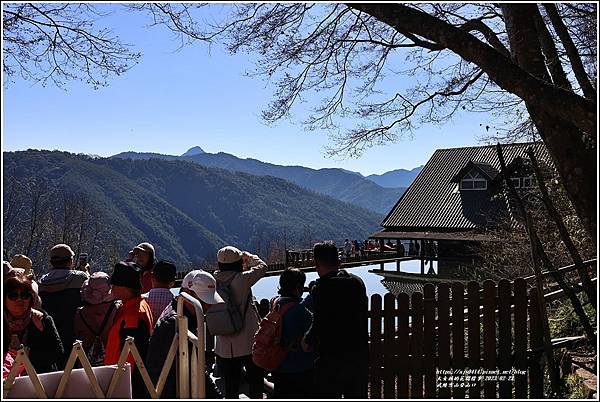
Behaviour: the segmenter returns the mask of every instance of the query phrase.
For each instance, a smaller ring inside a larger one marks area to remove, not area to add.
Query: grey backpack
[[[206,324],[211,335],[230,335],[238,333],[243,329],[245,322],[245,316],[251,294],[250,293],[242,313],[239,306],[235,299],[234,293],[231,284],[236,275],[234,275],[227,281],[221,281],[217,280],[217,284],[216,288],[217,292],[223,299],[225,303],[214,304],[206,313]]]

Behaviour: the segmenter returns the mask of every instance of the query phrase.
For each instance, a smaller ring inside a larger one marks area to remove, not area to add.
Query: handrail
[[[177,326],[179,338],[179,398],[189,398],[189,390],[191,382],[192,394],[191,397],[197,399],[197,398],[204,399],[206,394],[205,373],[206,369],[205,352],[205,329],[204,312],[201,303],[197,299],[182,291],[177,298]],[[188,329],[187,317],[183,314],[184,302],[190,303],[194,309],[197,322],[197,334],[194,336]],[[191,371],[191,381],[190,381],[190,366],[188,359],[188,341],[191,341],[193,345]]]

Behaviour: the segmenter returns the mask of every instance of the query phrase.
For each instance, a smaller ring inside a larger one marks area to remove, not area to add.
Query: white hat
[[[183,278],[182,287],[193,291],[198,297],[202,301],[208,304],[224,303],[225,302],[216,291],[216,279],[209,273],[202,270],[195,270],[190,272]]]
[[[217,259],[219,263],[226,264],[234,263],[240,261],[242,258],[243,253],[238,248],[231,246],[227,246],[220,249],[217,253]]]

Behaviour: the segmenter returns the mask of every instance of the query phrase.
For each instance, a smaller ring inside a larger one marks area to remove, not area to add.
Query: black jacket
[[[69,355],[72,349],[72,345],[75,340],[74,329],[74,318],[76,310],[83,305],[80,293],[82,284],[89,277],[86,273],[79,271],[53,268],[48,274],[46,274],[39,279],[39,294],[42,301],[42,307],[53,319],[61,339],[65,352],[65,358]]]
[[[173,312],[157,321],[153,333],[151,337],[145,364],[152,382],[156,385],[166,360],[168,352],[176,332],[177,322],[176,317],[176,300],[172,301]],[[177,354],[169,373],[162,393],[160,398],[176,398],[176,389],[177,385],[176,381],[175,368],[177,364],[178,354]],[[220,399],[222,397],[214,385],[207,373],[205,373],[206,395],[206,399]],[[188,329],[196,334],[197,322],[194,315],[188,313],[184,308],[184,313],[188,320]],[[192,342],[189,342],[188,347],[191,355]]]
[[[318,279],[311,293],[313,316],[313,323],[306,335],[306,341],[315,351],[318,358],[330,358],[342,361],[353,361],[366,359],[368,355],[368,300],[364,283],[360,278],[343,270],[338,270],[329,273]]]
[[[63,370],[65,361],[63,356],[64,352],[62,343],[52,317],[45,313],[42,319],[43,331],[40,331],[31,321],[25,330],[24,339],[26,337],[25,344],[29,349],[29,358],[37,373],[43,373]]]

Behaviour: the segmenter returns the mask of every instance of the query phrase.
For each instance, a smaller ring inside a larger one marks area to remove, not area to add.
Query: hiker
[[[152,288],[152,271],[155,263],[156,255],[154,246],[148,242],[144,242],[139,244],[129,252],[127,261],[135,263],[141,267],[143,271],[141,280],[142,286],[142,293],[148,293]]]
[[[70,246],[63,244],[57,244],[50,250],[50,262],[52,269],[46,274],[41,277],[39,281],[39,293],[42,303],[42,307],[53,319],[61,338],[62,344],[64,348],[66,358],[71,353],[72,347],[75,340],[73,322],[76,310],[83,305],[81,298],[81,288],[83,284],[89,277],[87,273],[77,270],[72,269],[73,265],[73,258],[74,254]]]
[[[280,309],[288,304],[292,304],[283,316],[281,344],[284,348],[288,348],[289,352],[279,368],[273,373],[274,391],[274,399],[284,398],[304,399],[312,397],[313,385],[313,375],[314,357],[311,351],[305,352],[300,345],[300,341],[309,328],[312,322],[312,315],[306,306],[306,299],[302,300],[306,275],[300,270],[296,268],[287,268],[281,275],[279,279],[279,296],[271,299],[271,306],[275,305]]]
[[[368,367],[368,302],[365,285],[360,278],[341,269],[334,241],[325,241],[314,245],[314,258],[319,279],[317,279],[310,295],[312,300],[313,322],[303,341],[304,350],[313,350],[315,354],[315,398],[352,398],[367,399]]]
[[[171,302],[174,298],[174,296],[170,289],[174,287],[176,274],[176,267],[174,263],[170,261],[164,261],[160,260],[154,267],[151,274],[152,288],[149,292],[142,295],[147,301],[152,311],[154,321],[153,322],[153,326],[159,318],[164,310]]]
[[[104,364],[104,357],[108,336],[108,332],[114,321],[117,312],[121,302],[114,300],[114,296],[110,291],[110,276],[103,272],[95,272],[90,277],[83,285],[81,289],[81,297],[84,305],[77,310],[74,317],[74,331],[76,339],[81,340],[83,349],[87,356],[92,366],[100,366]]]
[[[5,339],[3,347],[4,351],[4,370],[10,370],[12,363],[7,367],[7,361],[14,361],[21,344],[28,348],[28,357],[37,373],[43,373],[61,370],[64,368],[64,349],[58,332],[53,319],[47,312],[33,308],[33,301],[38,297],[32,286],[32,279],[21,273],[14,273],[3,281],[3,293],[4,327]]]
[[[163,368],[172,342],[175,336],[177,327],[177,300],[172,300],[169,306],[165,309],[165,313],[157,322],[151,338],[145,363],[152,382],[156,384]],[[190,272],[184,277],[180,293],[186,293],[200,301],[203,311],[207,312],[212,305],[225,302],[216,291],[216,281],[210,273],[202,270],[195,270]],[[177,354],[167,377],[161,398],[176,398],[176,386],[177,388],[175,369],[177,362]],[[197,320],[194,308],[189,302],[184,302],[184,314],[188,320],[188,330],[195,334],[197,333]],[[218,399],[222,398],[206,371],[205,374],[206,399]],[[190,341],[189,350],[191,351],[192,346]]]
[[[112,365],[117,363],[128,336],[134,337],[135,345],[142,357],[147,354],[149,338],[151,334],[153,318],[151,308],[141,294],[141,282],[142,268],[133,263],[121,261],[115,264],[113,272],[110,278],[111,292],[116,300],[121,300],[123,304],[116,314],[113,325],[109,329],[104,361],[105,365]],[[134,358],[130,353],[127,360],[132,366],[132,397],[137,398],[142,398],[148,395],[140,373],[135,367]]]
[[[246,371],[246,378],[250,388],[248,396],[252,399],[263,399],[263,383],[264,371],[252,362],[251,354],[254,335],[258,328],[260,318],[253,299],[251,288],[267,272],[267,264],[257,256],[228,245],[217,252],[218,269],[214,274],[218,287],[230,282],[234,301],[241,311],[243,319],[243,327],[239,332],[229,335],[216,335],[215,346],[218,367],[223,370],[225,383],[225,399],[238,399],[242,366]]]

